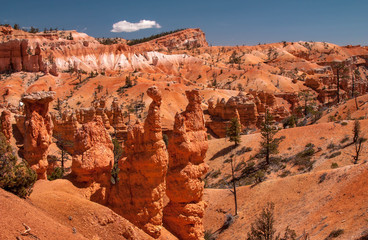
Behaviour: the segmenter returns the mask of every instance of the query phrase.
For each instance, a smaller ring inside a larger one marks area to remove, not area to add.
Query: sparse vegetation
[[[358,163],[360,154],[361,152],[363,143],[366,142],[367,139],[363,137],[361,137],[361,131],[360,122],[357,120],[355,120],[353,130],[353,141],[355,148],[355,154],[353,157],[353,163],[356,164]]]
[[[56,167],[52,173],[51,175],[47,176],[47,178],[50,182],[51,181],[62,178],[64,175],[64,169],[60,167]]]
[[[339,167],[339,165],[335,162],[334,161],[331,165],[331,169],[334,169]]]
[[[162,37],[167,35],[175,33],[181,31],[186,30],[184,29],[179,29],[175,30],[166,32],[159,33],[161,34],[151,35],[151,36],[138,39],[135,39],[129,40],[127,44],[130,46],[146,42]]]
[[[298,166],[299,167],[298,170],[301,171],[308,171],[312,170],[314,162],[316,162],[311,160],[312,157],[315,153],[314,145],[313,144],[308,146],[306,146],[304,150],[295,155],[295,156],[293,159],[294,165]]]
[[[230,122],[230,126],[227,128],[226,133],[227,137],[228,137],[230,142],[234,142],[235,146],[238,146],[241,141],[240,136],[241,130],[241,126],[238,118],[232,118]]]
[[[279,139],[274,139],[274,136],[278,131],[275,126],[274,127],[272,123],[273,121],[273,116],[269,113],[268,109],[266,110],[265,119],[261,129],[262,140],[261,144],[262,148],[261,152],[265,154],[265,159],[267,164],[269,165],[270,163],[270,155],[278,153],[278,151]]]
[[[332,153],[329,157],[328,155],[328,158],[334,158],[340,155],[341,155],[341,151],[339,151],[337,152]]]
[[[124,150],[121,145],[116,138],[113,138],[112,140],[114,147],[113,154],[114,152],[114,163],[113,167],[111,171],[111,183],[114,184],[115,184],[120,181],[118,175],[120,170],[118,166],[118,162],[119,160],[122,156],[124,152]]]
[[[0,187],[7,191],[11,192],[16,195],[23,198],[27,197],[31,194],[33,186],[37,178],[36,174],[28,165],[25,161],[18,162],[17,157],[13,154],[12,149],[10,145],[7,141],[4,135],[0,132]]]
[[[328,240],[339,237],[341,235],[345,232],[344,231],[343,229],[338,229],[334,230],[330,233],[328,237],[325,238],[325,240]]]
[[[274,203],[270,202],[264,207],[261,214],[257,217],[257,218],[251,225],[251,230],[248,234],[246,239],[249,240],[295,240],[297,236],[296,235],[295,231],[287,227],[282,238],[280,234],[276,234],[276,230],[274,226],[275,222],[274,215]]]

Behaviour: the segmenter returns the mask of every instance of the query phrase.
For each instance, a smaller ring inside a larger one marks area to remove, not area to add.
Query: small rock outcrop
[[[5,110],[2,111],[0,119],[0,129],[1,131],[4,135],[7,140],[7,141],[11,141],[10,140],[12,136],[12,127],[10,117],[11,117],[11,113],[10,111],[5,109]]]
[[[230,120],[236,116],[235,112],[238,111],[240,122],[245,128],[253,128],[260,127],[264,117],[266,107],[270,109],[271,113],[276,121],[280,121],[289,116],[296,108],[299,104],[298,95],[294,93],[290,93],[274,94],[261,91],[251,91],[247,94],[241,92],[236,96],[232,96],[226,103],[225,99],[218,100],[216,105],[213,98],[208,100],[208,112],[210,115],[210,120],[206,122],[206,126],[216,135],[219,137],[226,137],[226,129]],[[283,102],[280,106],[277,102]]]
[[[54,124],[53,136],[59,141],[56,143],[70,154],[74,154],[75,137],[75,133],[78,129],[78,124],[74,111],[72,112],[65,111],[65,112],[60,115],[62,116],[58,116],[58,114],[51,114],[52,119]]]
[[[120,171],[119,175],[120,181],[114,186],[110,195],[109,205],[113,210],[129,220],[154,238],[158,238],[161,233],[165,191],[166,187],[166,183],[165,179],[167,171],[168,161],[168,156],[162,134],[160,110],[161,102],[161,93],[157,87],[150,87],[147,91],[148,96],[153,100],[149,107],[148,114],[144,124],[137,122],[128,128],[127,140],[125,143],[126,160],[120,160],[119,165]]]
[[[23,96],[21,100],[24,104],[25,115],[24,128],[24,157],[31,167],[37,174],[39,179],[46,179],[46,172],[48,164],[47,158],[48,148],[52,141],[52,135],[53,125],[49,111],[49,104],[54,98],[55,92],[35,92]]]
[[[201,98],[198,90],[186,91],[186,93],[189,103],[185,111],[181,113],[176,113],[173,134],[169,142],[169,167],[167,177],[167,189],[166,193],[170,200],[164,211],[164,221],[168,229],[180,239],[193,240],[203,239],[204,235],[204,230],[202,220],[205,211],[206,203],[202,200],[204,188],[204,184],[201,178],[208,170],[208,166],[203,162],[208,148],[207,136],[203,112],[201,108]]]
[[[94,120],[82,125],[82,127],[77,130],[75,134],[75,143],[72,162],[72,171],[74,176],[75,174],[77,182],[83,182],[87,183],[97,181],[95,182],[100,182],[101,178],[106,178],[110,179],[110,171],[113,165],[114,156],[113,153],[113,146],[111,138],[109,134],[106,130],[100,117],[96,117]],[[109,181],[101,181],[105,183]]]

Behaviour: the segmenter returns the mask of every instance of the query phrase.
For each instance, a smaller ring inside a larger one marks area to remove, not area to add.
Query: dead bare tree
[[[363,143],[367,140],[367,139],[361,136],[361,131],[360,122],[357,120],[355,120],[353,130],[353,134],[354,134],[353,138],[353,142],[355,146],[355,154],[353,157],[353,163],[356,164],[358,163],[360,154],[361,152]]]

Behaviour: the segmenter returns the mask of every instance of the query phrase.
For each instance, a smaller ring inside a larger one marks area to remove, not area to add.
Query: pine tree
[[[241,126],[239,122],[239,119],[235,117],[236,118],[231,119],[230,122],[230,126],[227,128],[226,133],[227,137],[229,137],[229,141],[232,142],[234,142],[235,146],[238,146],[241,141],[240,136],[241,130]]]
[[[251,231],[248,235],[247,240],[259,240],[257,239],[271,240],[275,239],[276,231],[274,227],[274,221],[275,223],[273,211],[274,211],[274,203],[271,202],[270,201],[256,220],[251,226]]]
[[[249,232],[247,236],[247,240],[296,240],[297,238],[296,232],[288,227],[285,230],[283,238],[280,235],[280,233],[276,234],[276,230],[274,226],[275,222],[274,213],[274,202],[268,202],[262,212],[255,221],[251,225],[251,232]],[[307,239],[306,237],[302,239]]]
[[[278,139],[274,139],[274,136],[278,131],[275,126],[274,127],[272,123],[273,121],[273,116],[269,113],[267,108],[265,116],[265,120],[262,126],[261,130],[262,140],[261,144],[262,148],[262,152],[265,154],[267,166],[268,165],[270,164],[270,155],[278,153],[278,145],[279,141]]]

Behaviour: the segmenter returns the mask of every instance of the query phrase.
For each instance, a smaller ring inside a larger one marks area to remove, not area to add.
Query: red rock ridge
[[[153,51],[162,50],[166,50],[164,51],[175,49],[189,49],[197,47],[208,47],[208,44],[206,40],[205,35],[203,31],[197,28],[198,29],[187,29],[180,31],[143,43],[131,46],[133,52]]]

